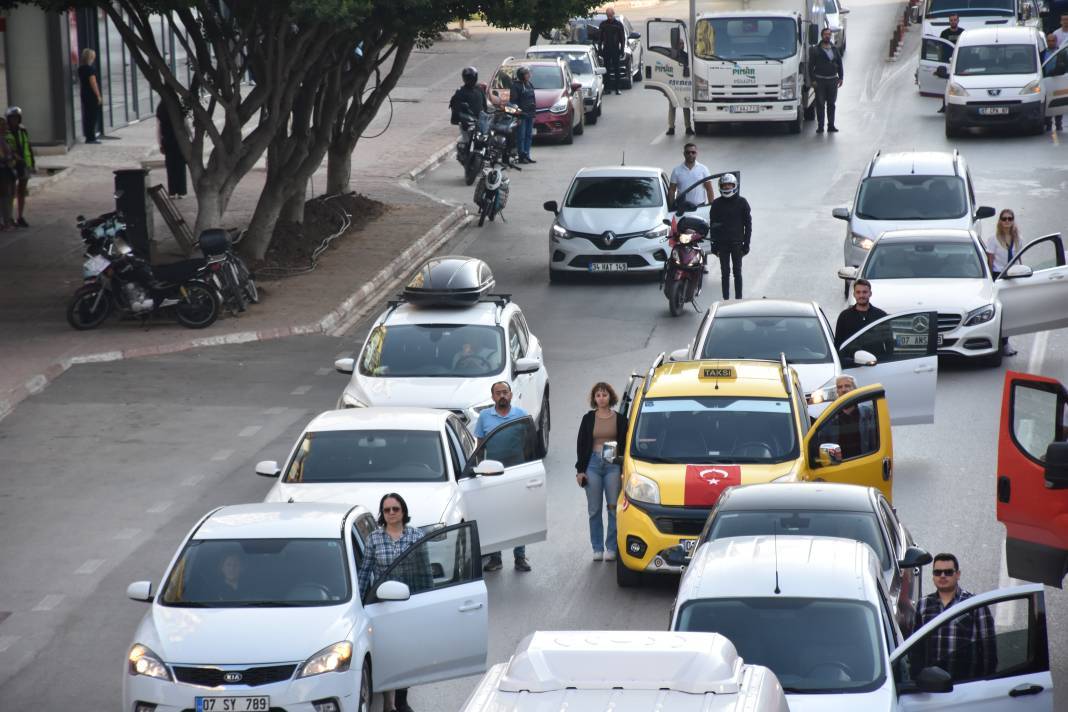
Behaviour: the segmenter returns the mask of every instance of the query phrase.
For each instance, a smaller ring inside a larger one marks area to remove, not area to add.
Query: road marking
[[[299,396],[307,394],[312,388],[312,386],[304,385],[296,388],[292,391],[290,395]]]
[[[89,559],[73,573],[81,575],[91,575],[106,561],[102,559]]]
[[[171,506],[172,502],[168,501],[164,501],[158,503],[147,509],[147,513],[157,514],[165,511]]]
[[[1043,331],[1036,335],[1032,345],[1031,353],[1028,364],[1028,372],[1032,374],[1040,374],[1043,364],[1045,354],[1048,345],[1049,331]]]
[[[330,374],[335,370],[332,368],[323,367],[316,370],[315,375],[320,376],[325,376]]]
[[[211,457],[211,461],[218,462],[225,461],[235,452],[231,449],[224,449],[218,451]]]
[[[31,611],[48,611],[52,610],[61,603],[65,596],[61,594],[49,594],[44,597]]]
[[[0,636],[0,652],[3,652],[9,649],[16,641],[20,639],[20,636],[14,635],[6,635],[4,636]]]
[[[238,437],[244,438],[253,436],[261,430],[263,426],[256,425],[252,425],[244,428],[239,432]]]
[[[132,540],[140,534],[141,530],[137,528],[128,528],[117,531],[113,538],[117,540]]]
[[[196,474],[188,477],[181,482],[182,486],[189,487],[193,487],[199,484],[203,480],[205,476],[202,474]]]
[[[262,411],[266,415],[279,415],[285,412],[286,409],[283,407],[272,407]]]
[[[666,133],[660,133],[659,135],[649,142],[649,146],[654,146],[667,141],[669,137],[668,137]]]

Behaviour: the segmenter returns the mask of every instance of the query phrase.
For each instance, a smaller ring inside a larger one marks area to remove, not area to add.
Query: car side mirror
[[[856,280],[858,273],[858,268],[853,266],[846,266],[839,269],[837,275],[838,273],[839,278],[846,280]]]
[[[1033,275],[1033,271],[1031,267],[1027,265],[1017,263],[1007,269],[1002,276],[1007,279],[1014,279],[1031,277]]]
[[[853,361],[859,366],[864,366],[869,367],[877,364],[877,359],[874,354],[866,350],[860,349],[853,353]]]
[[[375,590],[375,598],[379,601],[407,601],[411,596],[409,587],[404,583],[394,580],[388,580],[381,583]]]
[[[939,78],[949,80],[949,75],[947,66],[943,65],[939,65],[934,72],[934,76]]]
[[[538,359],[527,357],[516,359],[513,370],[516,375],[530,374],[538,371],[541,367],[541,363]]]
[[[1045,462],[1045,488],[1050,489],[1068,489],[1068,442],[1053,442],[1047,447]]]
[[[832,210],[832,216],[837,219],[844,220],[849,220],[851,216],[851,211],[847,208],[839,207]]]
[[[994,208],[989,206],[981,206],[977,208],[974,219],[978,220],[990,218],[995,216],[996,212]]]
[[[594,71],[596,76],[597,75],[606,75],[608,70],[604,67],[596,67]]]
[[[608,441],[603,444],[601,454],[602,460],[608,463],[615,463],[617,457],[618,441]]]
[[[641,33],[636,31],[634,31],[629,34],[628,39],[633,40],[637,40],[641,38]]]
[[[932,666],[923,668],[918,675],[916,679],[916,684],[917,688],[920,692],[933,693],[945,693],[953,691],[953,685],[952,678],[949,673],[938,667]]]
[[[835,443],[824,443],[819,446],[818,461],[821,467],[825,467],[835,465],[842,461],[842,454],[840,445]]]
[[[841,7],[839,7],[839,14],[842,15],[846,15],[850,14],[850,12],[849,8]]]
[[[554,215],[559,215],[559,208],[558,204],[555,200],[551,200],[543,203],[543,209],[550,212],[554,213]]]
[[[903,557],[899,562],[900,569],[909,569],[923,566],[932,563],[932,557],[930,553],[920,547],[912,546],[908,546]]]
[[[280,474],[280,469],[277,462],[272,460],[265,460],[257,463],[255,467],[256,474],[264,477],[277,478]]]
[[[486,459],[474,466],[472,470],[474,475],[483,476],[498,476],[504,474],[504,467],[502,462],[496,460]]]
[[[127,588],[126,595],[132,600],[146,602],[151,602],[155,599],[152,593],[152,582],[145,580],[132,582]]]
[[[342,358],[336,360],[334,363],[335,370],[339,373],[346,374],[352,374],[355,366],[355,359],[351,358]]]
[[[666,218],[662,220],[662,223],[667,226],[671,226],[672,224],[672,220]]]
[[[682,349],[677,349],[671,352],[668,357],[668,361],[684,361],[688,359],[689,349],[685,348],[680,348]]]

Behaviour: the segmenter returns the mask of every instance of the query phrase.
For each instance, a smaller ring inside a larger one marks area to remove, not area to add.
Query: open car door
[[[1043,77],[1042,81],[1046,96],[1045,116],[1050,117],[1068,113],[1068,45],[1065,45],[1056,53],[1045,61],[1042,68]]]
[[[1053,683],[1050,671],[1044,596],[1041,585],[1033,584],[982,593],[954,604],[911,636],[891,654],[891,664],[899,697],[897,709],[903,712],[953,711],[968,712],[1053,712]],[[946,656],[945,644],[939,645],[936,637],[940,632],[955,641],[954,651]],[[975,640],[963,636],[974,631]]]
[[[692,104],[692,83],[689,58],[690,47],[685,21],[669,18],[652,18],[646,22],[646,34],[647,50],[644,54],[644,68],[645,88],[656,90],[664,94],[671,106],[690,108]]]
[[[485,671],[488,647],[488,596],[483,577],[477,525],[473,522],[465,522],[431,532],[399,556],[380,578],[372,582],[363,596],[365,611],[371,620],[371,644],[373,687],[376,691],[390,690],[480,673]],[[441,571],[432,571],[430,547],[436,550],[433,558],[440,562],[446,552]]]
[[[1006,527],[1006,561],[1010,577],[1061,587],[1068,570],[1068,392],[1058,380],[1010,371],[1005,376],[1000,424],[997,472],[997,517]]]
[[[948,79],[936,75],[937,67],[945,67],[947,75],[955,48],[953,43],[939,37],[925,36],[922,40],[919,63],[917,73],[917,81],[920,95],[944,97]]]
[[[466,517],[478,521],[483,550],[496,553],[510,547],[545,540],[547,532],[547,496],[546,475],[535,424],[530,415],[501,424],[489,434],[472,454],[461,474],[458,484],[463,495]]]
[[[844,374],[852,375],[859,386],[881,383],[886,392],[892,425],[925,424],[934,422],[938,362],[937,357],[938,335],[936,311],[915,311],[891,315],[874,322],[845,341],[837,350]],[[874,363],[857,352],[863,352],[875,359]]]
[[[1068,327],[1068,267],[1065,260],[1065,251],[1060,234],[1050,234],[1031,241],[1010,261],[995,281],[995,297],[1002,307],[1001,332],[1004,337]]]

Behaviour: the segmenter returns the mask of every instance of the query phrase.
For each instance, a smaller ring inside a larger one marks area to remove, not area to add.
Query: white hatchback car
[[[601,64],[596,52],[591,45],[537,45],[529,47],[526,52],[526,57],[530,59],[544,59],[559,58],[568,64],[573,80],[581,84],[586,125],[595,125],[602,112],[602,103],[604,91],[604,76],[607,70]]]
[[[123,710],[130,712],[201,712],[289,710],[311,712],[369,712],[373,690],[385,691],[484,672],[488,640],[487,590],[482,579],[477,528],[470,522],[438,530],[404,552],[377,582],[358,579],[367,537],[375,527],[373,516],[363,507],[326,504],[274,503],[220,507],[200,519],[180,545],[156,592],[150,581],[134,582],[126,595],[151,604],[138,627],[123,667]],[[431,577],[428,550],[432,540],[439,556],[450,557],[441,576]]]
[[[983,246],[975,233],[965,230],[899,230],[882,233],[860,268],[846,267],[839,270],[839,277],[849,280],[861,277],[871,282],[873,304],[891,314],[923,308],[938,311],[937,353],[984,359],[990,366],[1000,366],[1002,357],[999,338],[1068,327],[1068,270],[1063,243],[1059,234],[1048,235],[1028,242],[996,280],[992,280]]]
[[[505,423],[491,432],[479,446],[458,416],[448,411],[423,408],[372,407],[324,412],[310,422],[299,437],[282,469],[274,460],[257,463],[256,474],[279,479],[266,496],[265,502],[331,502],[363,505],[376,512],[380,497],[392,491],[401,495],[407,503],[412,526],[428,531],[465,521],[478,520],[481,547],[489,552],[546,539],[546,477],[533,421],[530,416]]]

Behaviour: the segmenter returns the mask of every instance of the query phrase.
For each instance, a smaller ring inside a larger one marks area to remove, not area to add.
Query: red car
[[[566,144],[572,143],[573,135],[581,135],[584,130],[584,110],[581,84],[575,81],[566,63],[558,59],[547,60],[519,59],[510,57],[505,59],[495,73],[489,87],[490,100],[495,104],[508,102],[511,84],[519,67],[528,67],[531,72],[531,80],[535,90],[537,109],[534,126],[534,138],[547,138],[561,141]]]

